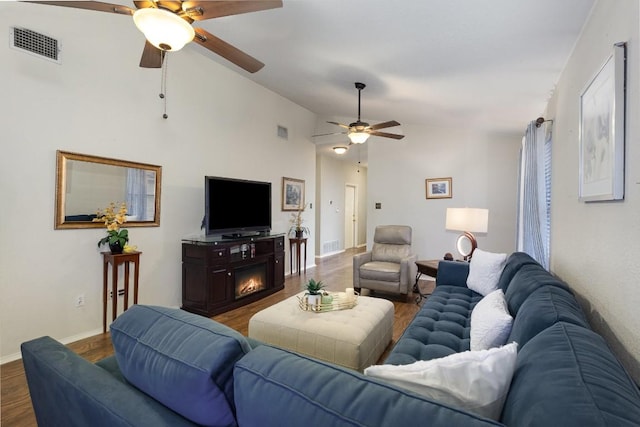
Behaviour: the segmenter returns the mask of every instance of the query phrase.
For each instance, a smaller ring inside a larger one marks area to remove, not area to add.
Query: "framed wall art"
[[[303,209],[305,202],[305,180],[283,177],[282,184],[282,211],[297,211]]]
[[[624,156],[625,106],[625,43],[616,43],[612,53],[601,68],[587,85],[580,96],[579,161],[579,200],[587,202],[596,201],[619,200],[624,199]]]
[[[452,198],[452,177],[446,178],[438,178],[426,179],[426,199],[431,199]]]

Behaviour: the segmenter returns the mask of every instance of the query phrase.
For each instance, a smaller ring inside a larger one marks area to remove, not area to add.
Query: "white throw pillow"
[[[504,346],[487,350],[456,353],[443,358],[417,362],[407,365],[375,365],[364,370],[365,375],[381,379],[434,400],[470,411],[482,416],[498,420],[501,413],[516,365],[517,343],[514,342]]]
[[[507,254],[503,253],[493,253],[484,251],[480,249],[476,248],[471,258],[467,280],[467,287],[479,293],[484,296],[497,289],[499,279],[506,263]]]
[[[476,305],[471,313],[470,326],[470,348],[472,351],[479,350],[484,350],[504,345],[509,337],[513,323],[513,319],[509,312],[503,291],[500,288],[487,295],[480,301]]]

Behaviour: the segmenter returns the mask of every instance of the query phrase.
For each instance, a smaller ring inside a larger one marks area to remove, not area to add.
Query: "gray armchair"
[[[353,286],[358,291],[362,288],[377,291],[407,295],[414,283],[417,271],[417,267],[415,263],[417,256],[411,253],[412,231],[410,226],[387,225],[376,227],[373,246],[371,251],[355,255],[353,259]]]

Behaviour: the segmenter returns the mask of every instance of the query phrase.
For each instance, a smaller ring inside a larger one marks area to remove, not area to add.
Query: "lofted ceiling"
[[[282,8],[199,21],[194,23],[266,64],[262,70],[252,75],[192,42],[185,47],[206,56],[319,115],[320,119],[315,133],[339,132],[341,128],[323,123],[329,119],[348,124],[357,118],[357,93],[353,82],[364,82],[368,86],[362,93],[362,119],[372,124],[389,120],[407,124],[447,127],[470,127],[518,135],[523,133],[528,123],[541,115],[595,1],[586,0],[284,0]],[[331,151],[331,146],[349,143],[345,135],[310,138],[321,150]],[[384,130],[407,135],[401,126]],[[353,157],[358,150],[349,150],[346,157]],[[115,1],[133,7],[133,1]]]
[[[250,79],[319,115],[322,120],[334,120],[348,124],[357,117],[357,93],[353,83],[359,81],[368,84],[362,95],[362,118],[370,124],[393,119],[401,123],[451,127],[471,127],[509,133],[522,134],[528,123],[541,115],[593,5],[595,0],[283,0],[284,8],[205,21],[198,24],[261,60],[267,65],[254,75],[243,72]],[[312,138],[324,150],[348,141],[344,135]],[[319,125],[316,134],[341,130],[331,125]],[[230,64],[211,54],[212,59],[233,68]],[[400,127],[386,129],[390,132],[404,133]]]

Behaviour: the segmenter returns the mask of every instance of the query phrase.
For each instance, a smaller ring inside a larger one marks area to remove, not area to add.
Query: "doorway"
[[[345,184],[345,198],[344,221],[344,248],[349,249],[357,246],[357,232],[358,226],[357,222],[358,218],[357,213],[357,187],[352,184]]]

